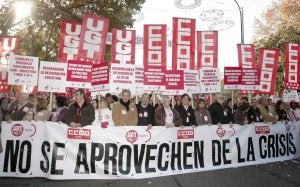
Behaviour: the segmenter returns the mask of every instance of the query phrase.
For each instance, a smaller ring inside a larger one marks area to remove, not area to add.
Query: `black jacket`
[[[215,102],[211,104],[208,109],[210,113],[212,119],[212,123],[215,124],[221,123],[222,124],[227,124],[231,122],[232,122],[232,113],[231,115],[230,111],[226,111],[227,110],[223,108],[223,106],[217,102]],[[224,112],[225,110],[227,114],[226,117],[224,113]]]
[[[154,116],[155,112],[154,107],[150,104],[148,104],[146,108],[143,108],[141,105],[141,103],[139,103],[136,105],[138,116],[138,124],[136,125],[141,126],[148,126],[148,124],[154,125]],[[145,115],[146,113],[146,117]]]
[[[77,117],[79,121],[78,121],[81,125],[82,126],[91,125],[95,119],[95,111],[91,103],[89,103],[85,101],[82,106],[80,110],[79,107],[80,106],[76,103],[72,104],[63,122],[67,124],[68,125],[70,125],[71,122],[73,122],[77,123]],[[76,111],[79,110],[81,111]],[[78,113],[78,117],[77,115]]]
[[[180,106],[176,105],[174,109],[179,113],[182,120],[183,121],[183,125],[186,126],[191,126],[193,125],[197,126],[196,120],[195,117],[195,112],[194,110],[190,105],[187,110],[185,109],[183,105],[178,105]]]
[[[248,111],[247,115],[249,123],[256,122],[263,122],[263,120],[261,114],[261,113],[258,107],[255,108],[255,109],[251,106]]]

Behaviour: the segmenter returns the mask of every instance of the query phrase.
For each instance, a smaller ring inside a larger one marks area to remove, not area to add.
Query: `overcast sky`
[[[239,9],[233,0],[202,0],[201,5],[196,8],[188,10],[179,9],[174,4],[175,0],[146,0],[146,1],[141,12],[136,18],[143,18],[134,24],[134,28],[139,36],[143,36],[143,24],[167,24],[168,30],[168,39],[172,39],[172,17],[180,17],[196,19],[196,30],[208,30],[209,26],[215,21],[203,21],[200,16],[204,11],[213,9],[222,10],[223,16],[217,20],[219,21],[224,20],[229,20],[233,22],[233,26],[228,29],[223,31],[219,31],[219,58],[218,63],[221,70],[225,66],[237,66],[238,64],[236,44],[240,42],[241,38]],[[254,18],[260,18],[262,12],[269,6],[270,6],[273,0],[238,0],[239,4],[244,10],[244,15],[245,43],[252,43],[253,29]],[[137,46],[136,57],[136,64],[143,64],[143,46]],[[169,66],[171,63],[171,56],[172,58],[171,48],[168,49],[167,59]],[[192,4],[195,0],[183,0],[181,4],[186,5]]]

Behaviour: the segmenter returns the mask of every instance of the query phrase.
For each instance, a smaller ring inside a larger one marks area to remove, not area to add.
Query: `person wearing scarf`
[[[112,118],[115,125],[116,126],[136,126],[138,121],[138,116],[136,106],[135,104],[130,102],[130,98],[131,94],[130,90],[126,89],[125,88],[122,92],[122,97],[119,102],[116,102],[113,107],[112,112]]]

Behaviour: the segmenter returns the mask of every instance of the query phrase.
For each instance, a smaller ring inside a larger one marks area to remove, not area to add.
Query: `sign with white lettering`
[[[224,89],[233,90],[235,90],[240,89],[242,81],[242,68],[240,67],[224,67]]]
[[[197,59],[197,67],[198,69],[203,68],[217,68],[218,66],[218,31],[197,31],[197,41],[198,51],[197,49],[198,54]]]
[[[156,24],[158,25],[144,25],[144,66],[150,65],[151,66],[166,66],[167,62],[166,57],[167,57],[166,46],[167,25],[163,24],[162,25]]]
[[[74,22],[68,21],[63,20],[61,23],[60,38],[59,42],[58,57],[58,61],[67,63],[69,59],[70,60],[77,60],[78,51],[79,47],[80,36],[81,30],[81,23]]]
[[[295,43],[286,43],[285,48],[286,59],[285,72],[285,88],[287,89],[291,89],[295,90],[300,89],[300,75],[299,77],[300,69],[300,65],[299,63],[300,59],[300,55],[299,53],[300,49],[300,45]]]
[[[196,20],[194,19],[182,18],[178,18],[174,17],[173,20],[173,36],[172,57],[172,70],[189,69],[195,69],[195,38]]]
[[[79,45],[79,49],[78,60],[89,61],[93,62],[94,63],[99,63],[103,61],[104,57],[105,50],[106,44],[106,40],[108,31],[109,23],[109,19],[105,18],[103,18],[93,15],[85,15],[83,19]]]
[[[92,74],[92,62],[89,62],[77,60],[70,60],[68,61],[67,76],[67,87],[76,88],[82,88],[86,89],[87,88],[91,88]]]
[[[251,68],[255,67],[256,62],[255,61],[255,52],[254,45],[252,44],[237,44],[238,54],[239,67],[246,68]]]
[[[259,58],[259,67],[261,71],[260,80],[260,90],[259,88],[260,93],[265,94],[274,94],[276,82],[275,79],[276,81],[277,70],[279,58],[279,53],[280,53],[279,49],[272,49],[262,48],[260,49]]]
[[[135,64],[135,49],[136,43],[135,45],[136,35],[136,31],[134,30],[121,30],[113,29],[112,32],[112,38],[111,57],[111,63],[126,64]]]

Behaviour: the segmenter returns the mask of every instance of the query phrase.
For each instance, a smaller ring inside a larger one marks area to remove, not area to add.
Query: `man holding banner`
[[[178,112],[170,107],[171,100],[170,100],[169,96],[163,96],[163,100],[162,98],[163,103],[161,107],[155,112],[155,124],[159,126],[166,126],[167,128],[176,126],[177,127],[183,126],[183,122]]]
[[[194,129],[197,126],[195,118],[195,112],[193,108],[189,105],[189,101],[191,100],[188,94],[183,94],[181,97],[181,104],[176,106],[175,109],[180,115],[182,120],[183,120],[183,125],[186,126],[192,126]]]
[[[217,93],[215,96],[215,102],[211,104],[209,108],[208,109],[212,118],[212,122],[214,125],[219,124],[217,125],[223,124],[227,124],[232,123],[230,115],[231,115],[228,110],[227,110],[223,107],[224,97],[220,94],[222,93]]]
[[[130,99],[131,93],[129,89],[124,89],[122,92],[122,97],[119,102],[118,102],[113,105],[112,114],[112,118],[114,122],[115,126],[136,126],[138,121],[138,116],[136,106],[135,104],[130,102]]]
[[[85,93],[83,89],[80,89],[75,91],[75,103],[71,105],[66,117],[66,120],[63,122],[72,127],[82,127],[87,125],[91,125],[92,123],[95,119],[95,111],[91,103],[87,102],[85,99]]]
[[[266,96],[262,96],[259,101],[259,107],[262,117],[263,121],[266,122],[272,122],[272,124],[276,124],[278,120],[278,115],[277,115],[275,110],[273,106],[271,105],[269,105],[268,100]]]

